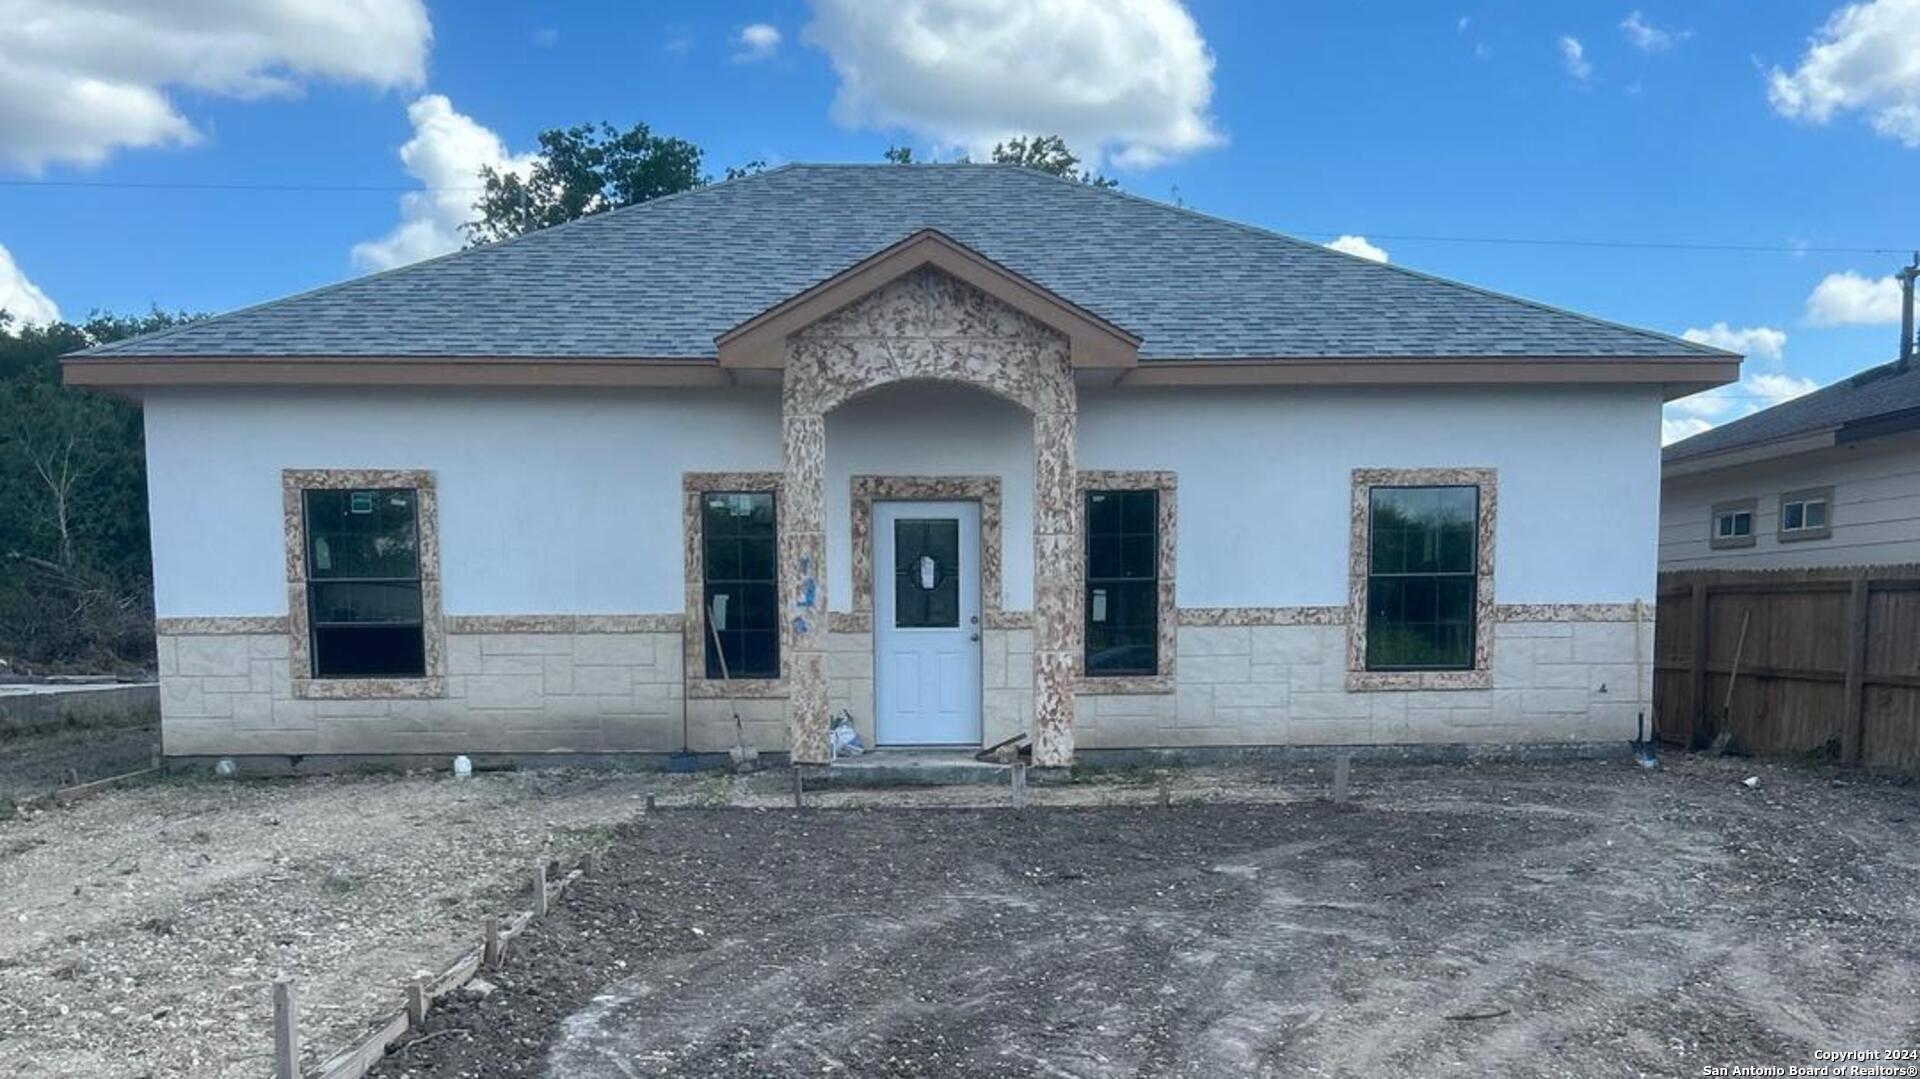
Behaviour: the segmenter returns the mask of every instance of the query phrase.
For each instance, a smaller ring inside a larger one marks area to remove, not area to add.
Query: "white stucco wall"
[[[687,471],[780,469],[779,402],[774,392],[248,390],[155,393],[145,404],[157,605],[160,617],[269,615],[286,611],[279,478],[281,468],[421,467],[438,472],[446,611],[452,614],[656,613],[683,607],[680,475]],[[1339,605],[1346,601],[1349,474],[1353,467],[1495,466],[1501,483],[1496,596],[1502,603],[1613,602],[1651,596],[1658,522],[1658,394],[1650,389],[1082,390],[1078,464],[1089,469],[1170,469],[1179,474],[1178,592],[1183,607]],[[858,473],[1002,475],[1005,608],[1031,607],[1031,420],[1018,407],[957,386],[891,387],[854,401],[828,418],[829,595],[834,610],[849,607],[848,476]]]
[[[423,468],[438,473],[444,602],[448,614],[650,613],[680,611],[684,605],[680,479],[682,472],[781,468],[779,401],[775,392],[341,390],[155,392],[145,403],[156,606],[159,617],[273,615],[287,610],[280,505],[281,468]]]
[[[1236,389],[1225,390],[1082,390],[1078,464],[1085,469],[1163,469],[1178,472],[1177,590],[1182,607],[1342,605],[1347,601],[1350,474],[1355,467],[1493,466],[1500,482],[1495,595],[1501,603],[1617,602],[1653,596],[1659,497],[1659,393],[1652,388],[1442,389]]]
[[[1033,564],[1032,515],[1032,417],[1018,406],[983,391],[952,385],[910,383],[881,388],[847,403],[827,416],[825,494],[828,529],[828,587],[831,610],[851,609],[850,477],[857,474],[904,475],[999,475],[1002,481],[1002,574],[1004,610],[1025,610],[1031,607]]]
[[[1664,485],[1660,529],[1661,569],[1770,569],[1844,565],[1882,565],[1920,562],[1920,435],[1911,433],[1708,473],[1674,478]],[[1781,543],[1778,538],[1779,498],[1785,492],[1831,485],[1834,489],[1831,537]],[[1754,546],[1714,550],[1709,543],[1711,507],[1718,502],[1756,498]]]

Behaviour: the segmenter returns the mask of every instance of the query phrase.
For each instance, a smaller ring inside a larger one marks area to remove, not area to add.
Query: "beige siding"
[[[1920,434],[1893,437],[1700,475],[1671,478],[1663,484],[1660,543],[1661,570],[1794,568],[1829,565],[1920,563]],[[1781,543],[1778,537],[1779,496],[1785,492],[1831,485],[1834,489],[1830,538]],[[1753,547],[1713,550],[1708,542],[1712,504],[1747,498],[1757,499]]]

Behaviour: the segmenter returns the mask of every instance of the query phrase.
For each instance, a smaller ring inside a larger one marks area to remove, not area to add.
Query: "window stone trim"
[[[748,492],[772,491],[775,504],[776,546],[787,528],[783,473],[767,471],[736,472],[689,472],[683,474],[683,511],[685,606],[681,627],[683,638],[683,672],[686,696],[691,699],[748,699],[785,698],[789,696],[790,651],[782,634],[779,677],[770,679],[708,679],[705,666],[706,624],[704,616],[704,534],[702,498],[705,493],[717,491]],[[781,580],[776,579],[775,597],[783,596]]]
[[[1757,543],[1758,503],[1757,497],[1722,501],[1712,504],[1709,515],[1709,548],[1715,550],[1737,549],[1753,547]],[[1743,511],[1750,515],[1750,531],[1746,536],[1722,537],[1718,534],[1718,521],[1723,515]]]
[[[1157,558],[1156,671],[1150,675],[1095,676],[1085,671],[1083,654],[1075,692],[1095,695],[1164,694],[1175,692],[1177,665],[1177,641],[1181,615],[1176,604],[1177,474],[1171,471],[1147,470],[1082,470],[1077,473],[1075,501],[1083,547],[1078,567],[1077,617],[1084,623],[1087,564],[1084,556],[1086,497],[1090,491],[1155,490]]]
[[[1777,505],[1776,532],[1777,543],[1789,543],[1823,540],[1831,537],[1834,517],[1834,488],[1831,484],[1784,492],[1779,496]],[[1821,501],[1825,506],[1825,522],[1821,527],[1790,530],[1785,527],[1785,510],[1788,502]]]
[[[286,469],[282,471],[283,525],[288,602],[287,626],[293,697],[304,699],[340,699],[359,700],[439,698],[447,696],[445,625],[442,602],[436,478],[431,470],[379,469]],[[306,555],[308,543],[303,493],[310,490],[411,489],[415,491],[424,646],[424,673],[422,677],[320,678],[313,677]]]
[[[1396,469],[1369,468],[1352,470],[1347,631],[1347,689],[1356,692],[1411,690],[1484,689],[1493,687],[1493,628],[1497,613],[1494,597],[1495,549],[1498,504],[1497,473],[1494,468],[1430,468]],[[1475,604],[1475,636],[1472,668],[1461,670],[1407,671],[1372,671],[1367,669],[1367,621],[1372,487],[1471,486],[1479,488]]]
[[[873,627],[873,599],[872,528],[873,504],[877,501],[976,501],[980,507],[980,581],[981,627],[996,627],[1004,618],[1001,478],[989,475],[934,476],[918,475],[853,475],[850,480],[850,521],[852,610],[829,613],[829,632],[870,632]]]

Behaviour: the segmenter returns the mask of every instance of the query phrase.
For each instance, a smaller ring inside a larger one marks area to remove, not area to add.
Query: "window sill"
[[[1467,670],[1383,671],[1353,670],[1347,671],[1347,690],[1353,692],[1491,689],[1493,684],[1492,669],[1471,669]]]
[[[1830,539],[1832,534],[1831,528],[1782,530],[1777,533],[1777,543],[1792,543]]]
[[[1710,539],[1710,549],[1715,550],[1741,549],[1754,547],[1756,543],[1756,537],[1750,535],[1743,537],[1725,538],[1715,537]]]
[[[1082,675],[1077,681],[1074,692],[1089,695],[1162,695],[1175,693],[1175,679],[1169,675],[1143,675],[1090,676]]]
[[[439,676],[413,678],[297,678],[293,680],[293,696],[300,699],[362,700],[445,698],[448,694],[447,678]]]

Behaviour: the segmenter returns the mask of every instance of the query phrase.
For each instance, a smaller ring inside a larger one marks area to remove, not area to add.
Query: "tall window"
[[[1088,676],[1151,675],[1157,673],[1158,606],[1157,490],[1129,490],[1086,492],[1087,560],[1085,606],[1085,669]]]
[[[1366,665],[1369,670],[1471,669],[1474,651],[1479,491],[1475,486],[1381,487],[1371,488],[1367,609]]]
[[[779,633],[775,496],[770,492],[709,492],[702,495],[704,653],[707,677],[771,679],[779,676]]]
[[[307,540],[306,556],[313,677],[319,678],[418,677],[426,674],[417,492],[411,489],[342,490],[304,490],[303,495]]]

